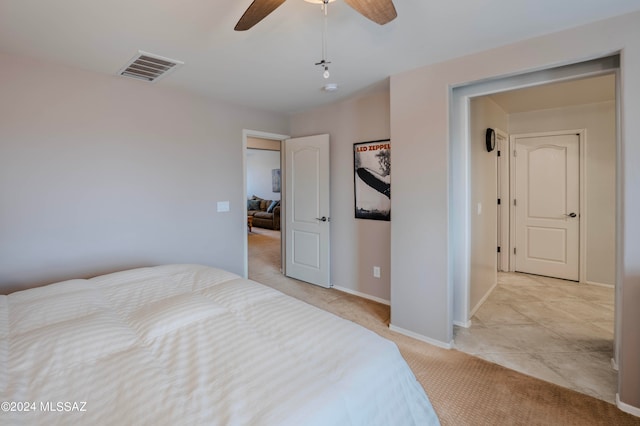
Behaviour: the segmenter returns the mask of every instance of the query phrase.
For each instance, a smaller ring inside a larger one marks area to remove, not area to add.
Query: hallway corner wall
[[[470,136],[471,145],[470,149],[471,217],[471,257],[469,300],[469,318],[489,294],[496,284],[497,279],[497,151],[487,152],[485,145],[485,133],[487,128],[499,129],[504,131],[508,131],[508,114],[489,97],[479,97],[471,99]]]

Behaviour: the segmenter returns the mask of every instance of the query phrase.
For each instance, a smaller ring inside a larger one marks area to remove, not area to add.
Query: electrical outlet
[[[378,266],[374,266],[373,269],[373,276],[376,278],[380,278],[380,267]]]

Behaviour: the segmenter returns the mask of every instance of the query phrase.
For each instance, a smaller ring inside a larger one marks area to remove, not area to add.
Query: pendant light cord
[[[327,56],[327,38],[328,4],[330,0],[323,0],[322,9],[324,15],[323,18],[322,41],[322,58],[320,62],[316,63],[317,66],[320,66],[324,69],[323,76],[326,80],[331,76],[328,69],[328,65],[330,62],[326,60]]]
[[[324,14],[323,19],[322,45],[322,60],[326,62],[327,52],[327,32],[328,10],[329,0],[323,0],[323,10]]]

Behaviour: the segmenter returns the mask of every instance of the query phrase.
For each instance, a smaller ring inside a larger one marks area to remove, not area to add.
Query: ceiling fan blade
[[[397,13],[392,0],[345,0],[346,3],[362,15],[374,22],[383,25],[391,21],[397,17]]]
[[[237,31],[244,31],[248,30],[267,16],[283,3],[286,0],[254,0],[239,20],[234,29]]]

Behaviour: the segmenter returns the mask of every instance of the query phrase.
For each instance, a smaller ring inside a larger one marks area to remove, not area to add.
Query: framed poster
[[[354,187],[355,209],[355,218],[390,221],[390,182],[390,139],[357,143],[354,144]]]

